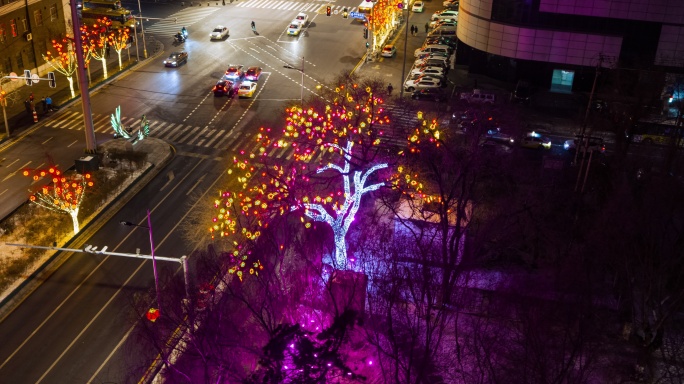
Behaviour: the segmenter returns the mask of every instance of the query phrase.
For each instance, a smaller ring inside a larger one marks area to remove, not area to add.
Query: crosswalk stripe
[[[325,6],[324,4],[308,2],[298,2],[275,0],[247,0],[236,5],[237,7],[252,8],[266,8],[270,9],[293,10],[308,12],[313,12],[318,11],[321,7]],[[348,12],[354,12],[358,7],[350,7],[339,5],[331,5],[331,10],[341,12],[346,7]]]
[[[198,126],[197,126],[192,129],[189,129],[184,132],[181,130],[180,134],[176,137],[171,138],[172,141],[175,141],[182,142],[189,137],[195,134],[202,127]]]
[[[186,8],[176,13],[169,16],[165,19],[157,22],[145,28],[145,32],[147,33],[178,32],[182,26],[191,26],[198,22],[219,9],[216,7],[212,7],[202,8],[198,7],[196,8]]]
[[[163,130],[164,126],[165,126],[169,123],[167,122],[162,122],[156,126],[152,124],[150,126],[150,133],[151,135],[154,131],[155,133],[162,130]]]
[[[70,121],[74,116],[77,116],[82,115],[78,112],[67,112],[69,113],[63,116],[64,119],[55,123],[55,124],[51,125],[56,128],[59,128]]]
[[[203,128],[188,141],[187,140],[186,144],[193,145],[193,144],[196,140],[201,139],[204,135],[209,129],[209,126],[206,126]]]
[[[162,138],[167,135],[175,131],[175,129],[177,125],[180,126],[179,124],[175,123],[171,123],[162,131],[158,132],[155,136],[155,137],[160,138]]]

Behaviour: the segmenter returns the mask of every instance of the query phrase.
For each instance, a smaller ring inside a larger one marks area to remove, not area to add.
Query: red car
[[[260,77],[262,71],[261,67],[254,66],[248,68],[245,74],[245,79],[247,80],[254,81],[258,81]]]
[[[224,77],[226,79],[231,80],[235,80],[243,78],[245,74],[243,70],[243,66],[241,65],[231,65],[226,71]]]

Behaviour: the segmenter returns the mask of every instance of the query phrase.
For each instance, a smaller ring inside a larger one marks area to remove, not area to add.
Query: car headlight
[[[563,147],[565,150],[569,150],[570,146],[569,143],[565,142],[563,146]]]

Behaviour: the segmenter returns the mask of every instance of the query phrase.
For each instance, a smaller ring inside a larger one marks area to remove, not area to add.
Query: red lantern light
[[[158,319],[160,315],[160,311],[158,309],[154,308],[150,308],[146,314],[146,317],[149,321],[154,322]]]

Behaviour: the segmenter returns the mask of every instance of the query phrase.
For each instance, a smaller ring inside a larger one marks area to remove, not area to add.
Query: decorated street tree
[[[96,23],[92,25],[83,25],[81,29],[84,53],[84,57],[90,58],[91,57],[101,62],[103,70],[103,76],[105,79],[108,77],[106,60],[109,37],[108,31],[112,23],[108,18],[105,17],[101,19],[98,18]],[[87,58],[86,61],[90,61]]]
[[[74,44],[72,39],[67,36],[60,41],[52,39],[51,43],[53,48],[56,52],[56,54],[52,54],[49,50],[43,57],[50,66],[66,77],[69,83],[72,98],[75,97],[75,93],[73,83],[73,77],[77,67],[77,62]]]
[[[107,36],[107,42],[109,46],[113,47],[116,52],[118,56],[118,62],[120,71],[122,68],[122,61],[121,54],[122,50],[128,46],[128,42],[130,37],[130,29],[126,27],[111,30]]]
[[[60,212],[66,213],[70,215],[73,223],[74,234],[79,232],[78,212],[87,188],[94,185],[90,174],[84,174],[74,173],[68,176],[64,175],[55,167],[51,167],[46,170],[36,170],[32,172],[27,170],[23,172],[23,176],[31,176],[36,182],[44,177],[51,177],[51,183],[42,187],[30,196],[30,202],[45,208]]]
[[[262,127],[255,140],[253,149],[239,151],[228,174],[234,174],[239,185],[235,191],[224,191],[214,203],[218,211],[211,228],[212,236],[226,237],[238,233],[250,240],[256,240],[274,217],[292,212],[300,214],[306,228],[312,227],[306,219],[327,223],[333,231],[334,251],[331,262],[336,269],[348,268],[346,236],[364,195],[385,185],[386,178],[378,173],[389,164],[378,156],[385,130],[389,127],[389,119],[383,107],[383,100],[377,90],[385,88],[378,82],[362,87],[355,85],[338,87],[330,97],[332,101],[328,103],[316,102],[305,108],[297,106],[286,109],[286,125],[280,132]],[[241,254],[233,271],[242,277],[242,269],[252,267],[246,255]],[[291,160],[280,158],[287,152],[291,152]]]

